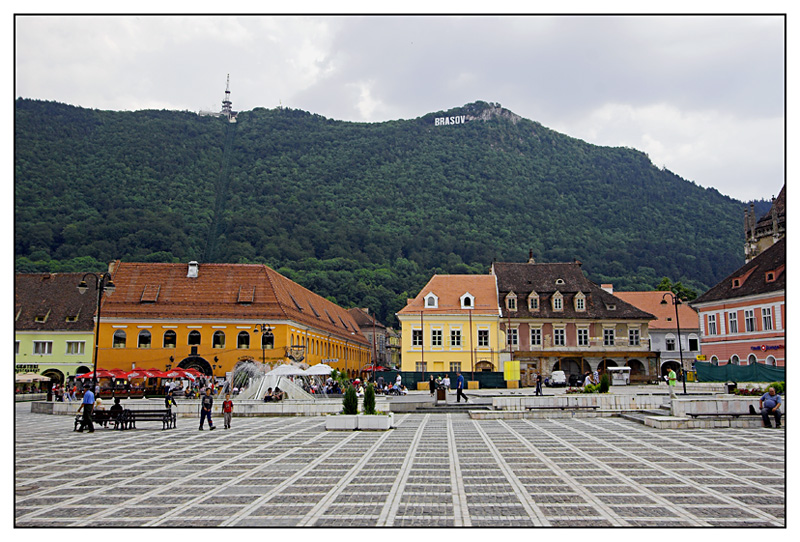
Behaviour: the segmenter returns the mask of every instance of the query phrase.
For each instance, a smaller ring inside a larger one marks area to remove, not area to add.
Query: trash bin
[[[728,394],[734,394],[734,390],[738,387],[736,382],[727,382],[726,385]]]
[[[438,388],[436,391],[437,401],[446,401],[446,390],[443,388]]]

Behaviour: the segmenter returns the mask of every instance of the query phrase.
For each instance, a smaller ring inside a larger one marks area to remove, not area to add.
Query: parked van
[[[566,386],[567,382],[565,372],[563,371],[553,371],[550,377],[549,382],[550,386],[557,387]]]

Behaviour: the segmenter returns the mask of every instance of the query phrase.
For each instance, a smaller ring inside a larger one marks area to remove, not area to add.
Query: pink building
[[[741,365],[756,363],[785,367],[785,322],[786,246],[784,237],[691,303],[699,313],[701,333],[701,353],[713,364],[735,363]]]

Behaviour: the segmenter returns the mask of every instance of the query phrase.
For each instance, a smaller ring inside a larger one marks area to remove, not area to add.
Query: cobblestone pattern
[[[529,420],[471,420],[466,414],[396,416],[397,429],[386,432],[325,432],[323,418],[233,418],[233,429],[198,432],[195,422],[185,419],[176,430],[162,431],[156,423],[144,424],[138,429],[123,432],[100,428],[93,434],[72,432],[72,418],[29,413],[29,405],[17,405],[15,444],[15,525],[19,527],[240,526],[490,526],[494,527],[657,526],[785,526],[784,432],[780,430],[727,429],[680,431],[658,430],[617,418]]]

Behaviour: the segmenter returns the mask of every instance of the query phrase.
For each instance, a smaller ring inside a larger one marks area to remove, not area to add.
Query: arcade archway
[[[177,368],[186,369],[194,369],[202,373],[206,376],[211,377],[212,375],[212,368],[209,362],[200,356],[190,356],[180,361]]]
[[[639,360],[635,359],[631,359],[626,362],[626,366],[631,367],[631,375],[646,375],[646,370],[644,364]]]
[[[680,374],[681,365],[678,361],[674,360],[670,360],[662,363],[661,365],[660,374],[662,377],[667,375],[670,369],[674,370],[676,374]]]
[[[56,369],[47,369],[41,373],[42,375],[50,378],[51,379],[49,384],[52,385],[54,384],[63,385],[65,381],[64,378],[64,374],[60,370]]]

